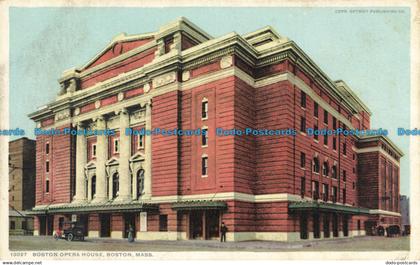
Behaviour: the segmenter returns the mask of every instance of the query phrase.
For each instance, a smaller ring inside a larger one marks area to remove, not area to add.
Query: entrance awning
[[[186,201],[184,202],[177,202],[172,205],[172,209],[177,211],[196,210],[222,210],[227,209],[227,205],[226,202],[220,201]]]
[[[160,207],[156,204],[136,202],[128,203],[123,203],[108,202],[104,203],[91,204],[89,203],[77,204],[67,203],[69,204],[59,204],[43,206],[38,206],[32,209],[30,213],[32,215],[41,215],[59,213],[79,213],[98,212],[102,213],[107,212],[136,212],[153,211],[157,211]]]
[[[369,214],[369,209],[365,208],[355,207],[344,205],[328,203],[312,201],[306,201],[302,202],[295,202],[289,203],[288,207],[290,211],[312,211],[317,210],[315,211],[334,212],[350,214]]]

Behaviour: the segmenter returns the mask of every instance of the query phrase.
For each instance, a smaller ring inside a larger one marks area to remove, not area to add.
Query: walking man
[[[134,242],[134,229],[132,225],[130,223],[128,231],[128,240],[130,243]]]
[[[221,230],[221,242],[226,242],[226,234],[228,230],[224,223],[225,222],[222,222],[220,232]]]

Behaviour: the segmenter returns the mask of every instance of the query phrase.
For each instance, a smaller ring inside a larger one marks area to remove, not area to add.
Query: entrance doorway
[[[320,238],[320,217],[318,213],[314,213],[313,216],[313,228],[314,238]]]
[[[348,223],[348,218],[347,216],[343,216],[343,234],[346,238],[349,234]]]
[[[324,215],[323,229],[324,233],[324,238],[329,238],[330,236],[330,220],[328,215],[327,213],[325,214]]]
[[[88,221],[88,215],[86,214],[82,214],[84,215],[80,215],[80,219],[79,221],[82,227],[83,227],[84,235],[84,236],[88,236],[89,227],[88,226],[89,222]]]
[[[47,235],[53,235],[53,228],[54,220],[54,216],[50,215],[47,218]]]
[[[216,210],[210,211],[191,211],[189,214],[189,239],[199,239],[203,240],[212,239],[218,239],[220,235],[219,233],[220,221],[220,212]]]
[[[338,220],[338,216],[339,215],[335,214],[333,216],[333,237],[338,237],[339,235]]]
[[[111,229],[110,224],[111,224],[110,219],[110,214],[100,214],[100,237],[110,237],[110,233]]]
[[[134,232],[133,234],[134,238],[136,237],[136,233],[137,229],[136,228],[136,217],[135,213],[128,213],[124,214],[124,229],[123,236],[124,238],[128,238],[128,234],[130,226],[133,228]]]
[[[40,228],[39,234],[42,235],[46,235],[46,216],[41,216],[37,217],[39,218],[39,230]]]
[[[300,217],[300,238],[303,239],[308,239],[308,228],[307,215],[305,214],[301,214]]]

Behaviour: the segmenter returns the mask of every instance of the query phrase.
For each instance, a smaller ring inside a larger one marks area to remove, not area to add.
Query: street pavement
[[[182,241],[141,241],[137,240],[132,243],[122,239],[98,238],[86,238],[85,241],[75,241],[69,242],[62,239],[56,240],[49,236],[10,236],[9,241],[9,249],[15,251],[58,250],[102,251],[130,251],[153,252],[202,251],[242,251],[257,252],[266,251],[270,252],[287,251],[388,251],[409,251],[409,237],[397,237],[391,238],[371,236],[361,237],[319,240],[291,242],[261,241],[227,242],[194,240]]]

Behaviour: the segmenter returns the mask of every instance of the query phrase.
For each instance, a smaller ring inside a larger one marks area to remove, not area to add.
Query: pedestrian
[[[134,242],[134,229],[132,225],[129,225],[128,234],[128,240],[130,243]]]
[[[228,230],[224,223],[225,222],[222,222],[221,227],[221,242],[226,242],[226,234]]]

